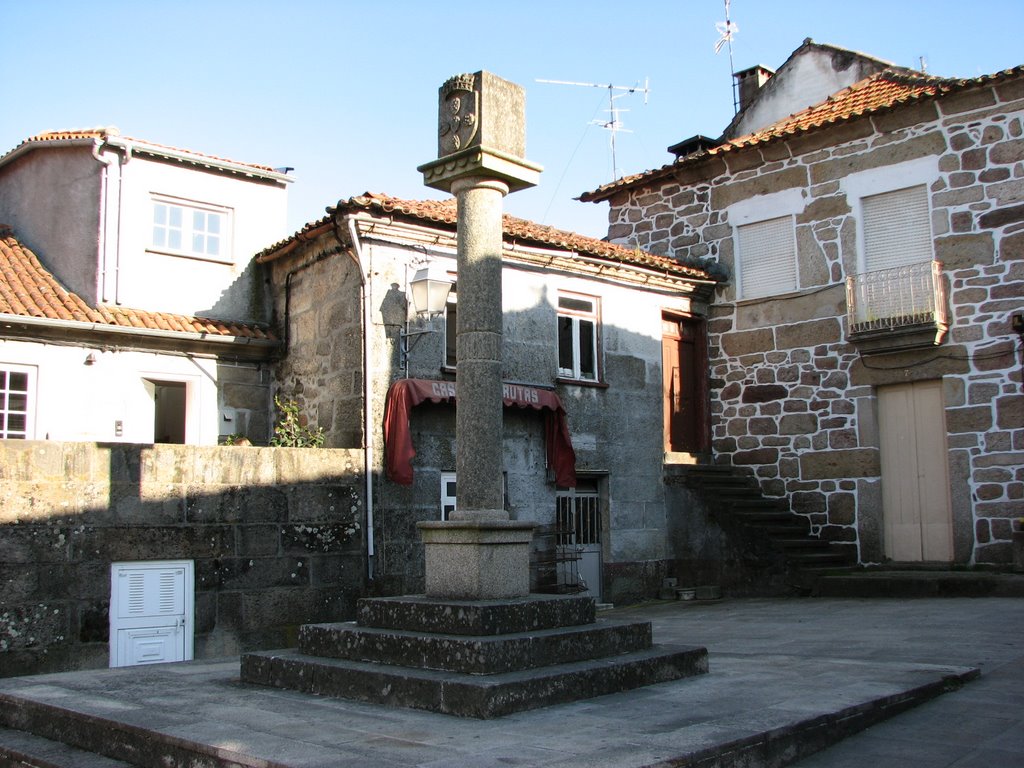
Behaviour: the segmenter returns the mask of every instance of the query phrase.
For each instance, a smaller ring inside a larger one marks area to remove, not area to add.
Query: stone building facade
[[[731,279],[717,290],[708,322],[714,461],[749,468],[766,493],[787,499],[821,537],[855,546],[861,564],[923,560],[964,564],[1009,564],[1013,521],[1024,513],[1024,405],[1016,323],[1024,310],[1024,67],[963,81],[865,63],[867,76],[804,110],[793,75],[813,59],[816,71],[846,70],[857,54],[807,41],[779,71],[794,102],[781,119],[691,150],[682,142],[675,162],[584,194],[584,201],[608,201],[611,240],[677,258],[710,258],[727,268]],[[905,298],[923,285],[924,300]]]
[[[714,278],[702,269],[506,216],[503,267],[503,379],[508,386],[504,416],[504,498],[511,518],[550,527],[578,511],[588,519],[587,531],[577,530],[594,570],[585,580],[592,594],[616,602],[655,594],[674,557],[667,534],[672,513],[666,502],[662,358],[664,318],[702,324]],[[455,406],[449,396],[456,380],[457,361],[452,358],[457,289],[454,201],[408,201],[370,194],[340,202],[326,217],[257,256],[269,271],[280,332],[288,347],[273,372],[278,389],[298,401],[311,425],[325,428],[327,446],[364,449],[368,505],[367,544],[376,591],[388,594],[423,591],[423,554],[416,522],[439,519],[455,501],[451,492],[455,467]],[[405,379],[426,382],[437,392],[398,421],[407,421],[413,450],[411,483],[398,482],[387,470],[383,425],[390,392]],[[429,319],[416,316],[410,303],[410,282],[427,263],[456,282],[444,315]],[[576,488],[560,483],[548,453],[548,402],[562,406],[575,456]]]

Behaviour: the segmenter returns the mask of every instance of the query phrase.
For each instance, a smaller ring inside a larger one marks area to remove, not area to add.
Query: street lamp
[[[444,312],[452,285],[452,281],[443,267],[433,262],[419,269],[409,283],[410,302],[416,315],[430,319]],[[439,331],[435,328],[429,326],[410,331],[408,319],[405,328],[400,330],[400,366],[408,377],[409,354],[422,335]]]
[[[410,284],[411,300],[413,308],[417,315],[433,317],[444,312],[447,300],[452,284],[446,270],[438,264],[431,263],[416,272]]]

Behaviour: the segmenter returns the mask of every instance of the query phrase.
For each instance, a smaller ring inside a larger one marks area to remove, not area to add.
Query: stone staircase
[[[710,517],[714,518],[728,535],[745,539],[758,546],[766,545],[781,557],[795,584],[805,590],[821,573],[850,568],[856,564],[855,547],[822,540],[811,533],[809,522],[805,517],[792,512],[787,499],[766,497],[754,477],[737,467],[721,465],[688,465],[676,468],[666,481],[684,486],[697,495]]]

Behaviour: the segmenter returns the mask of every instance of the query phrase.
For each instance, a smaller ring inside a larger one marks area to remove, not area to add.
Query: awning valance
[[[413,479],[412,459],[415,455],[409,425],[409,417],[412,408],[425,401],[437,403],[455,401],[456,383],[451,381],[416,379],[400,379],[389,388],[385,404],[384,421],[385,458],[387,476],[394,482],[405,485],[411,484]],[[503,402],[506,407],[533,408],[544,413],[547,460],[554,473],[558,485],[572,487],[576,486],[575,455],[568,429],[564,407],[556,394],[549,390],[519,384],[503,383]]]

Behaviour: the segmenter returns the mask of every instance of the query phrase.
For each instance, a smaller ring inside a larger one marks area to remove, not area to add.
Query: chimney
[[[738,108],[741,112],[756,98],[760,90],[776,72],[762,65],[756,66],[734,73],[735,82],[738,89],[739,104]]]

